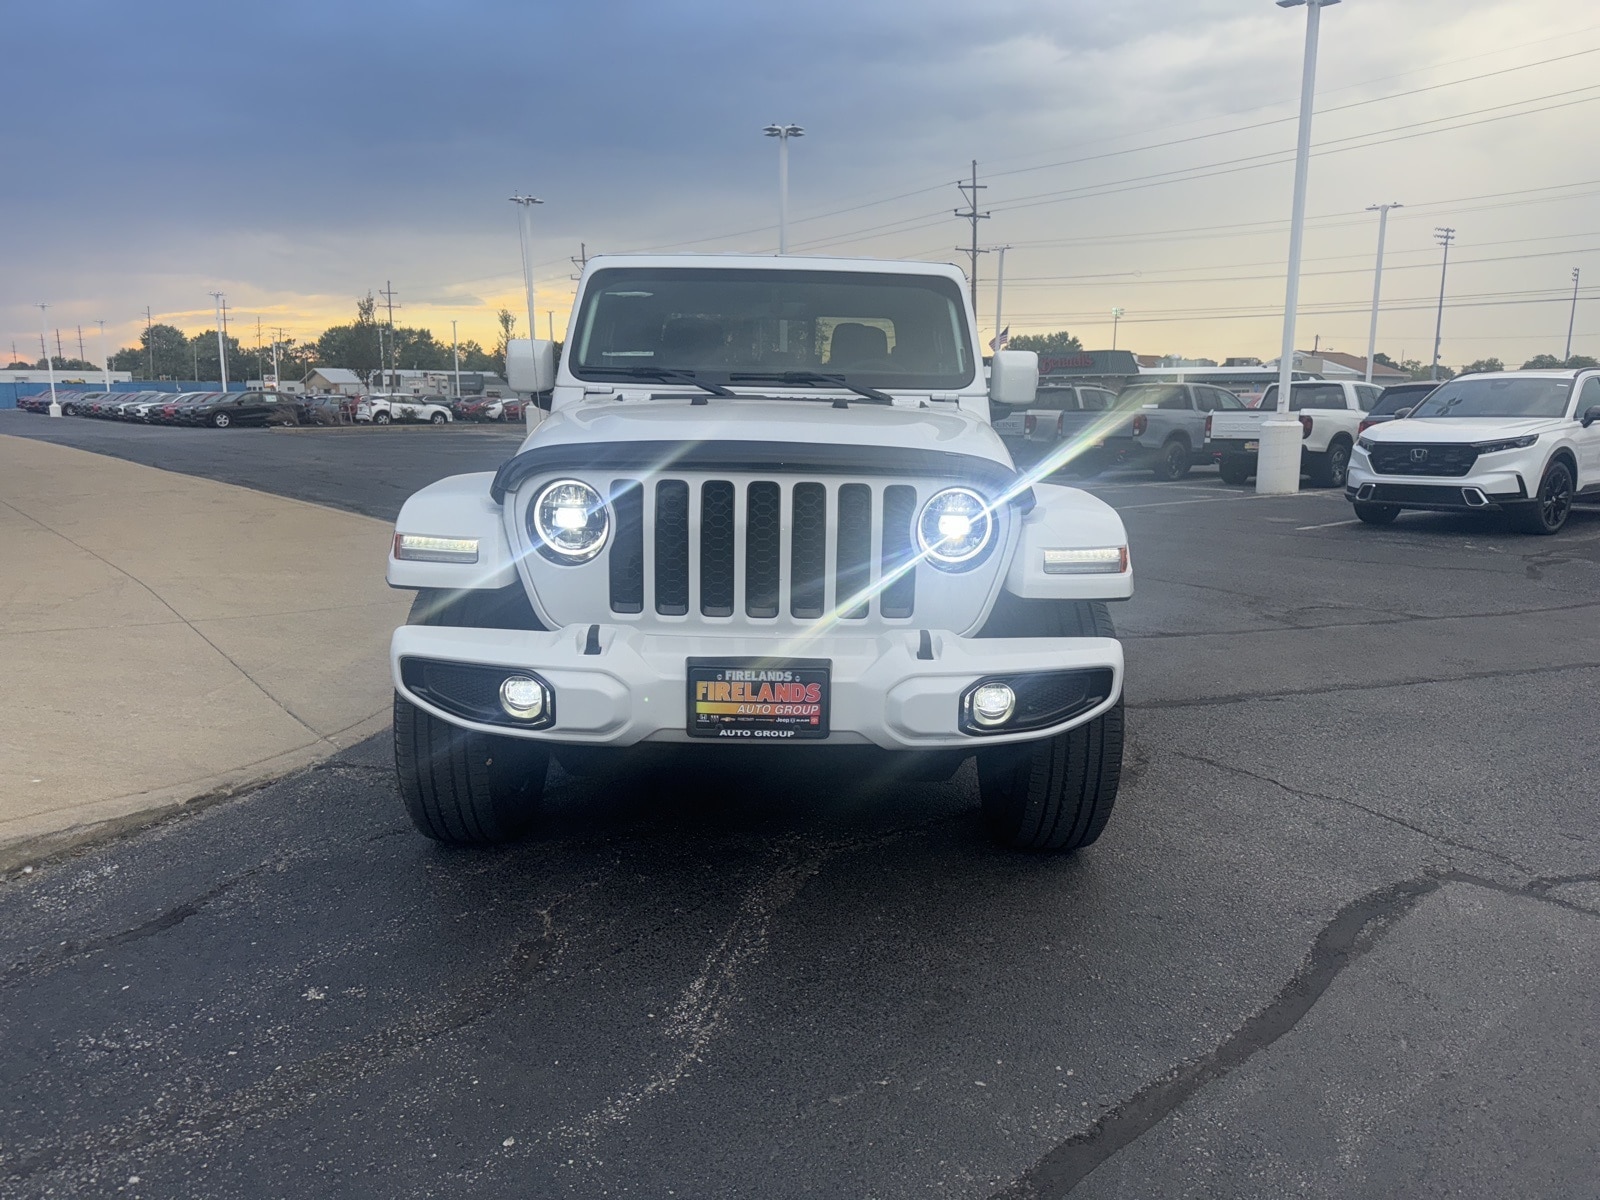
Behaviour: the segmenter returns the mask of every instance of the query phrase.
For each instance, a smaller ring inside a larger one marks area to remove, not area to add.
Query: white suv
[[[1351,461],[1346,495],[1361,521],[1379,525],[1391,523],[1402,510],[1457,511],[1508,511],[1525,532],[1554,534],[1565,524],[1575,500],[1600,500],[1600,373],[1589,371],[1520,371],[1477,374],[1446,382],[1413,409],[1407,418],[1372,427],[1360,436]]]
[[[853,771],[890,766],[945,778],[973,756],[988,829],[1002,846],[1071,851],[1097,839],[1116,799],[1123,743],[1123,655],[1104,602],[1132,596],[1126,531],[1117,513],[1097,498],[1018,469],[990,424],[990,403],[1024,410],[1036,399],[1037,355],[999,351],[986,387],[963,276],[952,265],[790,257],[607,256],[588,260],[557,374],[548,341],[531,346],[534,377],[554,373],[551,412],[497,472],[448,477],[408,499],[398,518],[387,580],[419,594],[409,622],[393,634],[394,733],[400,792],[419,831],[442,842],[485,843],[513,837],[535,819],[550,761],[581,775],[627,754],[700,770],[754,753],[782,780],[800,759],[817,755]]]

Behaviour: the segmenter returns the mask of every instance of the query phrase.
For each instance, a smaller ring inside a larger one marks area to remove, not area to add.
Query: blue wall
[[[223,391],[220,381],[133,381],[129,382],[114,382],[111,388],[112,392],[129,393],[145,391],[178,393],[183,392]],[[48,394],[50,385],[46,383],[0,383],[0,409],[15,409],[18,398],[41,393]],[[68,391],[82,393],[104,391],[102,384],[65,384],[58,382],[56,388],[58,394]],[[244,382],[231,382],[227,391],[246,391]]]

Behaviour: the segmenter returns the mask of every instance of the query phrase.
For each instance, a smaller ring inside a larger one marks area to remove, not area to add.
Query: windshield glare
[[[818,271],[624,267],[598,271],[590,281],[576,321],[571,370],[578,379],[616,379],[618,373],[692,372],[699,379],[726,384],[732,376],[771,374],[818,372],[847,376],[852,382],[883,388],[942,390],[964,387],[974,379],[973,354],[965,326],[963,296],[954,281],[937,276]]]
[[[1447,382],[1434,391],[1412,411],[1412,418],[1444,417],[1557,418],[1565,415],[1573,381],[1566,379],[1534,378],[1474,378]]]

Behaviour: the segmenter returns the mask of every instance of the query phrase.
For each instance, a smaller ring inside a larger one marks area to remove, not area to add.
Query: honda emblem
[[[1429,456],[1429,451],[1425,448],[1413,448],[1410,453],[1411,460],[1414,462],[1425,462]]]

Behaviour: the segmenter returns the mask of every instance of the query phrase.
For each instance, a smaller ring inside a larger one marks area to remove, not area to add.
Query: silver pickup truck
[[[1062,467],[1070,466],[1081,457],[1081,448],[1062,445],[1089,422],[1103,420],[1116,403],[1116,396],[1110,390],[1096,386],[1040,383],[1034,402],[1025,409],[1013,409],[993,415],[993,429],[1002,438],[1018,467],[1025,469],[1036,467],[1047,457],[1059,453]]]
[[[1117,396],[1116,408],[1126,418],[1106,435],[1096,451],[1098,466],[1147,466],[1159,480],[1174,481],[1186,475],[1192,466],[1210,461],[1206,449],[1207,420],[1213,412],[1245,411],[1245,405],[1235,394],[1220,387],[1188,383],[1132,384]]]

